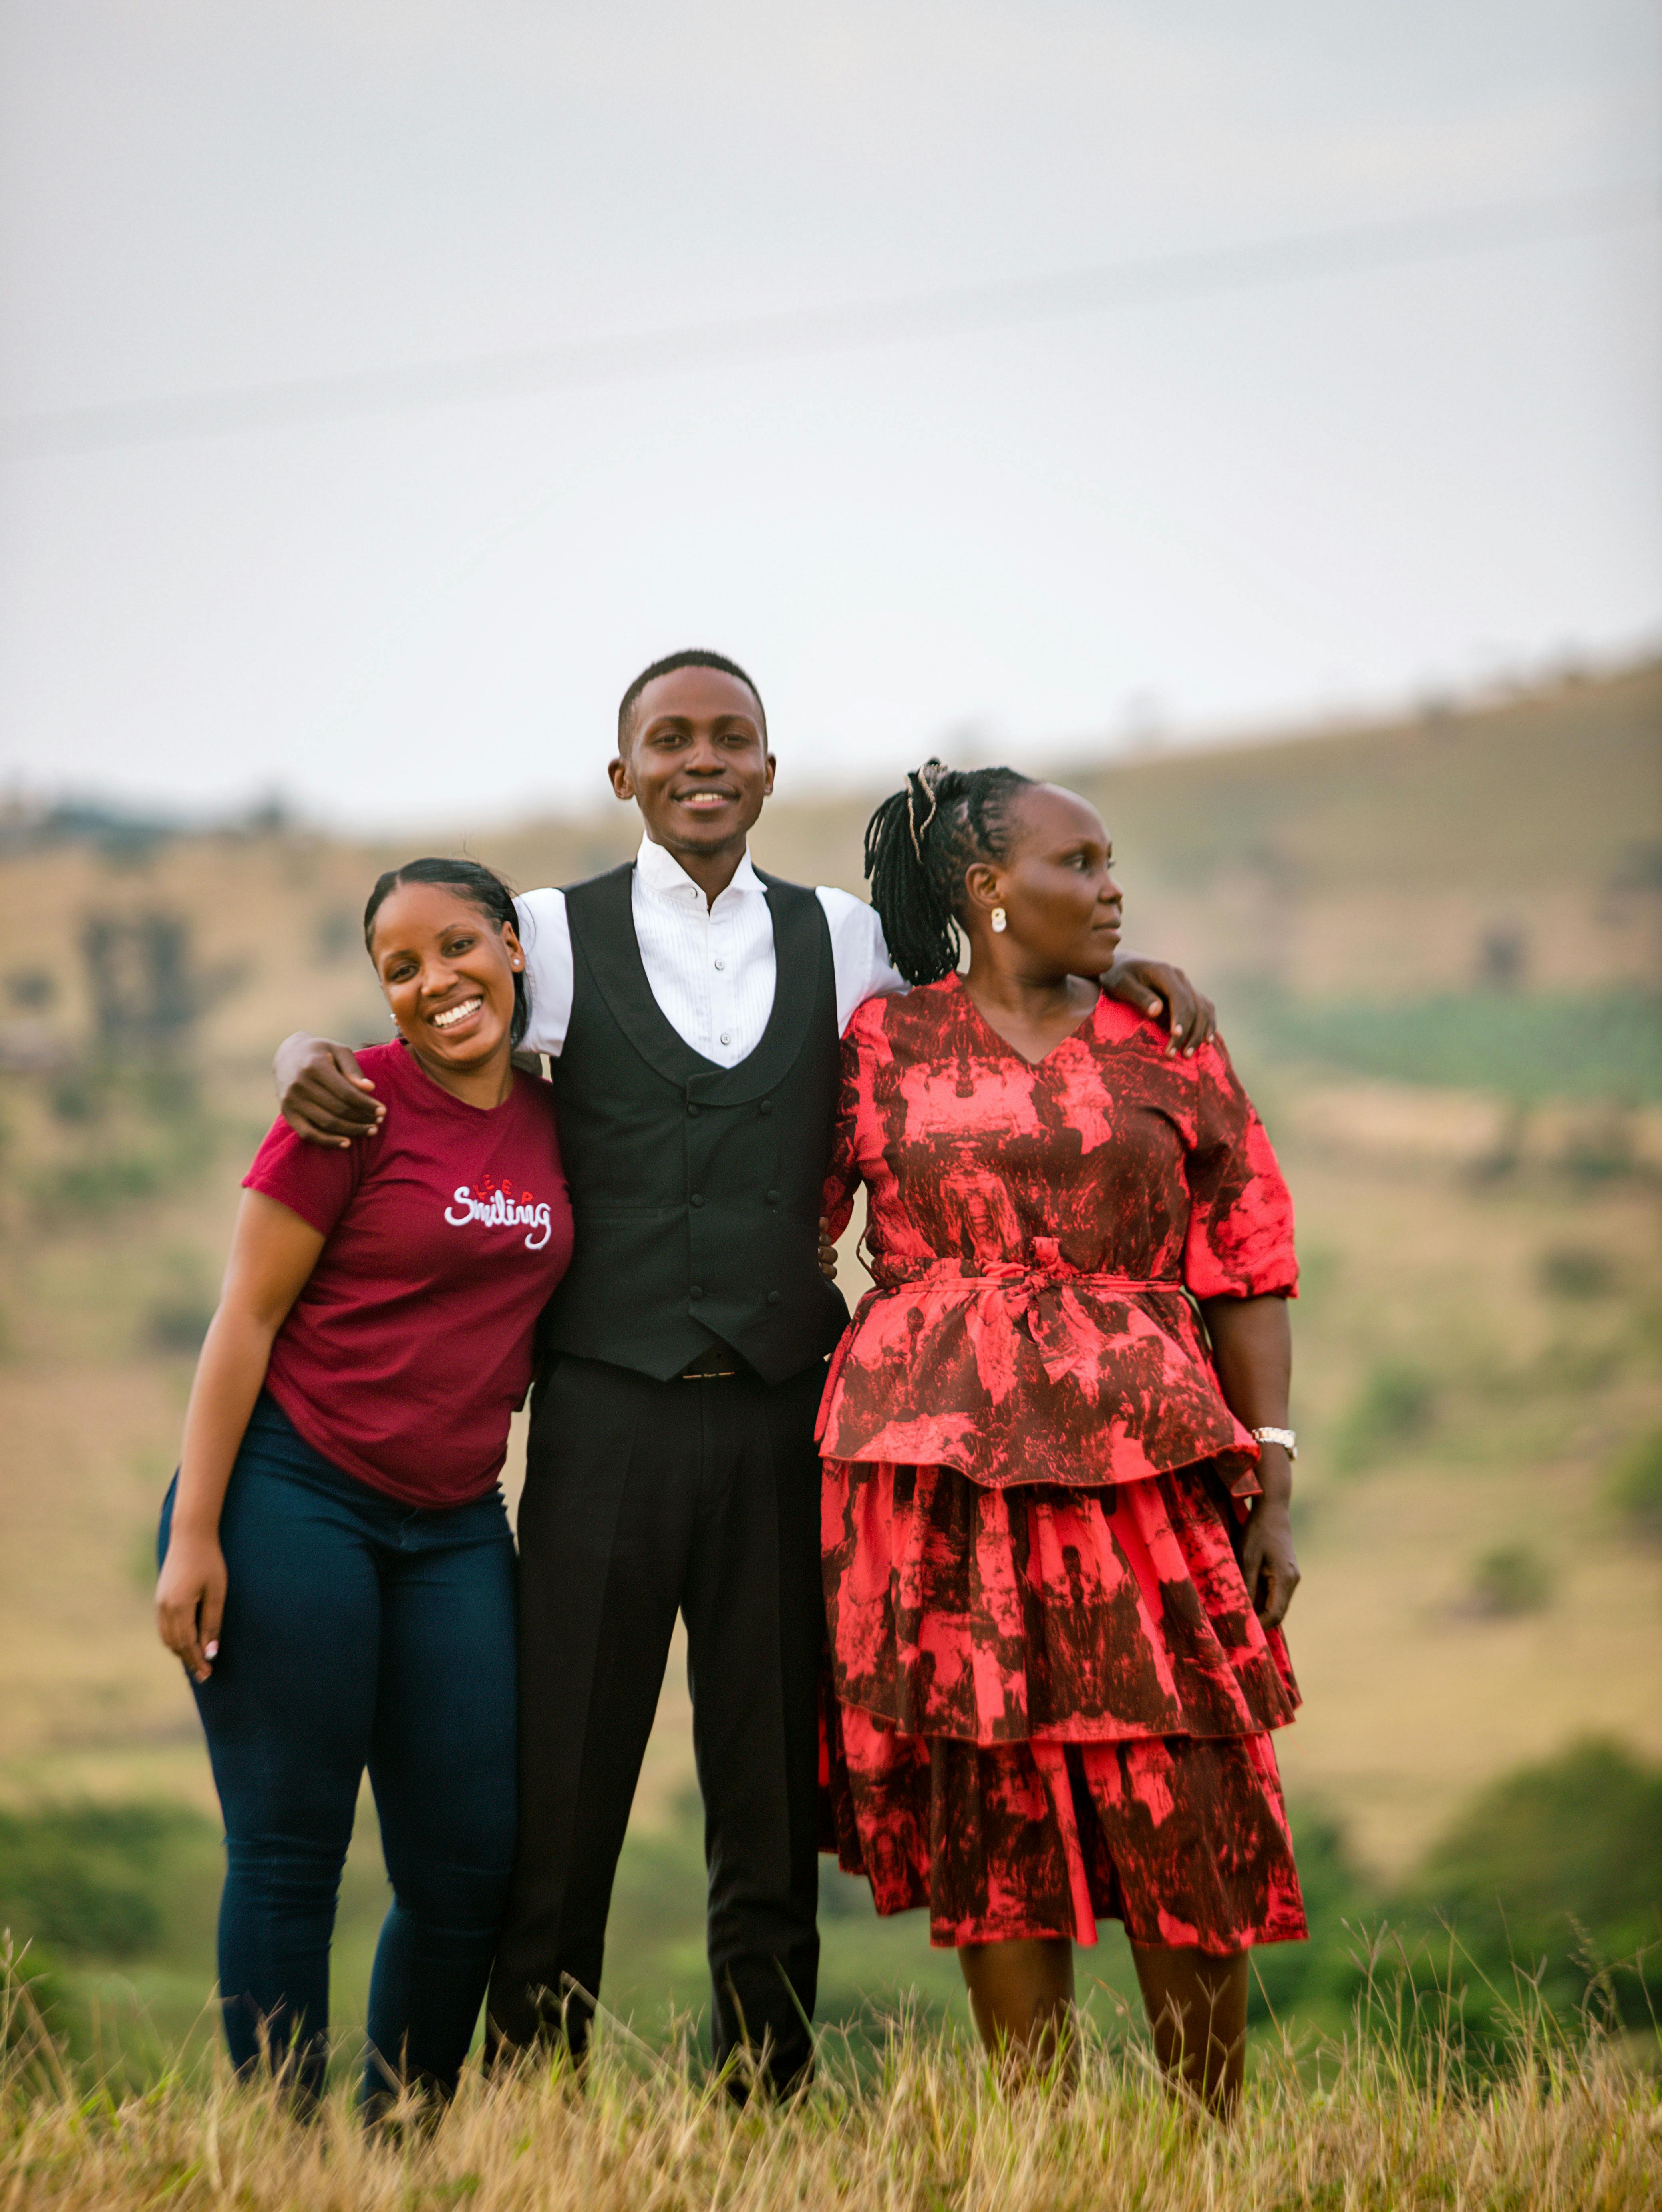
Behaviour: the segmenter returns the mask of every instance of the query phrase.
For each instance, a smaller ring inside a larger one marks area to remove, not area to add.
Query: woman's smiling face
[[[410,882],[395,886],[374,915],[370,951],[380,985],[402,1036],[421,1060],[438,1068],[461,1073],[475,1071],[511,1049],[515,973],[523,967],[524,953],[511,926],[500,927],[454,887]]]

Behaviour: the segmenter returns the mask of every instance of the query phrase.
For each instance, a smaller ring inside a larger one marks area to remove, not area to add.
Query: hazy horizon
[[[962,0],[810,15],[734,0],[537,9],[526,0],[252,0],[229,9],[199,0],[5,0],[0,122],[0,790],[89,793],[199,814],[278,793],[331,827],[475,822],[597,803],[618,693],[661,650],[710,642],[753,667],[788,777],[804,790],[878,781],[932,749],[1056,760],[1157,732],[1179,744],[1317,723],[1651,649],[1662,629],[1662,358],[1654,216],[1576,216],[1586,195],[1656,185],[1657,27],[1640,0],[1471,0],[1460,9],[1271,0],[1246,16],[1216,0]],[[1041,316],[864,332],[866,304],[1201,255],[1234,275]],[[397,397],[422,368],[586,347],[605,371],[558,389],[490,389],[429,406]],[[369,401],[340,419],[220,420],[218,394],[359,378]],[[695,335],[797,313],[830,336],[794,351],[722,355]],[[1426,250],[1275,261],[1276,243],[1419,225]],[[77,409],[117,410],[88,450],[24,451],[20,441]],[[1562,204],[1566,215],[1471,244],[1473,212]]]

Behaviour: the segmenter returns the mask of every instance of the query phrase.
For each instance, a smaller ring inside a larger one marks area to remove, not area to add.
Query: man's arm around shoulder
[[[1167,1052],[1192,1058],[1216,1034],[1216,1008],[1179,968],[1146,956],[1126,954],[1101,978],[1101,988],[1153,1020],[1167,1017],[1171,1041]],[[846,891],[822,885],[816,890],[829,926],[837,973],[840,1030],[845,1030],[856,1006],[870,997],[905,991],[908,987],[892,964],[876,911]]]
[[[377,1133],[385,1118],[385,1107],[374,1095],[374,1085],[361,1072],[355,1055],[345,1045],[297,1031],[283,1041],[274,1059],[274,1074],[281,1115],[299,1136],[316,1144],[345,1147],[356,1139]]]

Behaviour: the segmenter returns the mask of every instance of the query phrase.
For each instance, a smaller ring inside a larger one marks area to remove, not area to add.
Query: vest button
[[[763,1115],[772,1114],[773,1107],[773,1102],[771,1098],[763,1098],[760,1103],[759,1112]]]
[[[694,1302],[701,1301],[705,1294],[703,1288],[698,1285],[692,1285],[689,1290],[689,1299]]]
[[[777,1205],[779,1201],[779,1192],[776,1189],[769,1189],[766,1194],[766,1202],[771,1206]]]
[[[694,1193],[690,1194],[688,1202],[692,1207],[701,1207],[705,1200],[701,1194]]]
[[[771,1306],[777,1306],[781,1301],[781,1294],[776,1289],[767,1293],[767,1303]]]
[[[700,1107],[694,1103],[688,1103],[686,1109],[688,1116],[691,1118],[698,1118],[701,1110]]]

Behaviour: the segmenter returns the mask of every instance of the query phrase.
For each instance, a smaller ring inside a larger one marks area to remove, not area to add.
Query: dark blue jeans
[[[196,1694],[225,1821],[227,1864],[219,1921],[219,1977],[229,2051],[240,2071],[258,2066],[264,2037],[275,2063],[288,2062],[302,2101],[321,2091],[328,2055],[329,1957],[341,1874],[365,1766],[370,1774],[393,1899],[381,1930],[370,1989],[365,2099],[376,2106],[398,2081],[446,2093],[454,2087],[482,2003],[512,1873],[516,1820],[514,1552],[500,1494],[453,1509],[412,1510],[337,1469],[308,1446],[271,1397],[261,1395],[230,1479],[220,1525],[228,1588],[217,1661]],[[158,1555],[166,1553],[175,1492],[170,1488],[161,1516]]]

